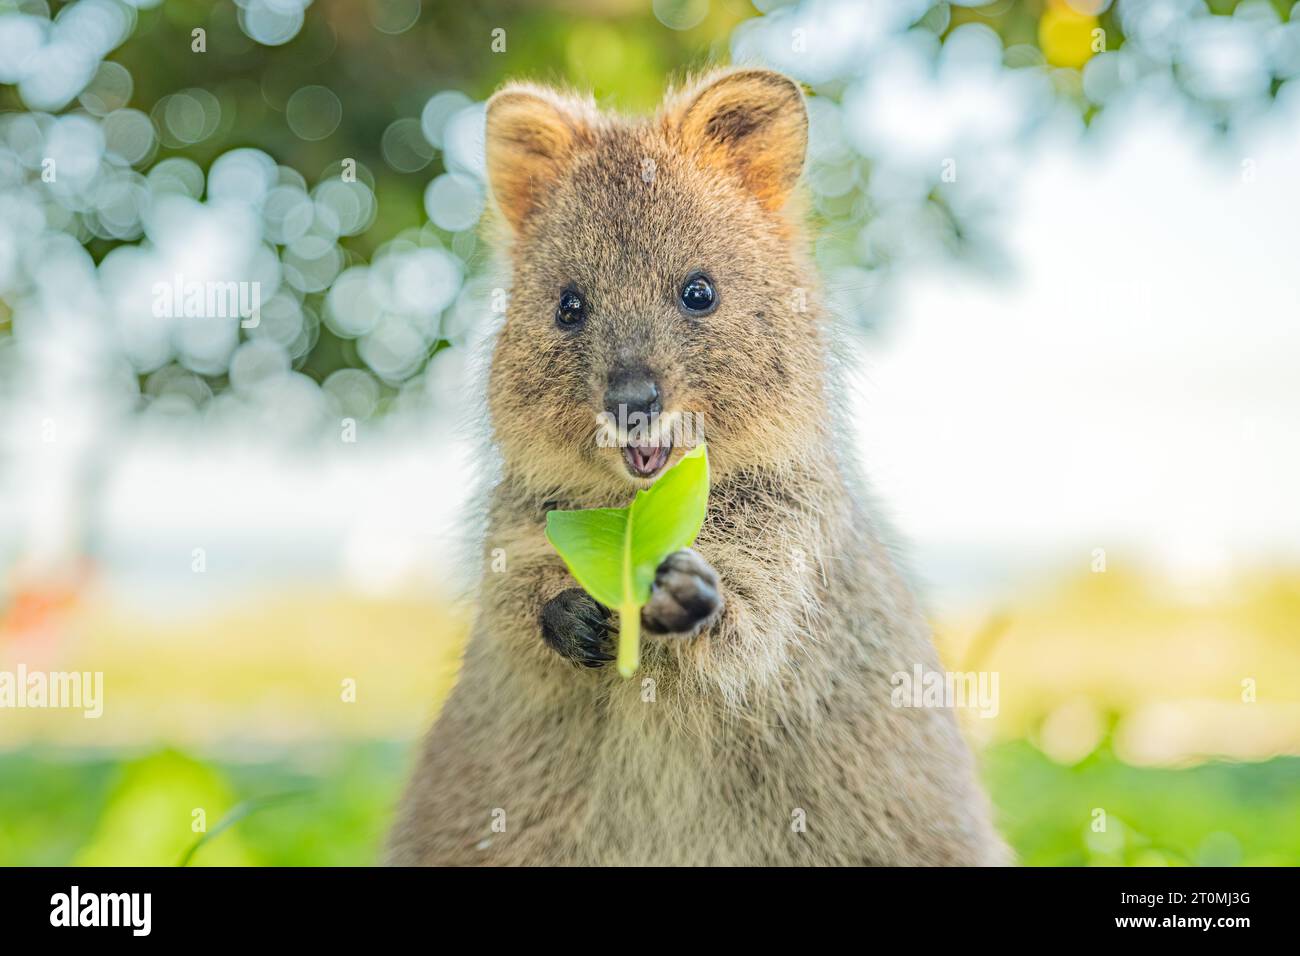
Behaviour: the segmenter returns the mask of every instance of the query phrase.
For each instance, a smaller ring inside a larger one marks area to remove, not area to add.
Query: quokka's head
[[[535,487],[594,491],[646,486],[696,443],[707,438],[715,477],[746,466],[779,464],[797,454],[817,418],[821,391],[821,346],[811,303],[815,284],[790,199],[804,164],[808,118],[800,90],[791,80],[772,71],[745,69],[714,74],[670,98],[652,119],[627,119],[599,112],[591,101],[533,85],[510,85],[492,97],[487,110],[486,147],[488,176],[508,249],[512,280],[507,316],[494,350],[490,394],[493,428],[509,467]]]

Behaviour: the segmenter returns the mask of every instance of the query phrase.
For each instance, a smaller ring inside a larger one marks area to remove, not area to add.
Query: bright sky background
[[[1300,276],[1293,239],[1300,198],[1300,124],[1296,105],[1240,148],[1219,150],[1194,126],[1180,124],[1169,111],[1111,115],[1099,141],[1083,147],[1054,139],[1025,161],[1018,208],[1005,227],[1018,277],[1008,285],[950,271],[910,280],[887,339],[869,348],[860,387],[863,457],[898,526],[922,550],[921,573],[947,579],[955,556],[1028,566],[1043,559],[1088,567],[1093,547],[1106,547],[1108,562],[1141,560],[1191,584],[1207,583],[1224,571],[1300,552]],[[1242,160],[1254,160],[1254,180],[1244,183]]]

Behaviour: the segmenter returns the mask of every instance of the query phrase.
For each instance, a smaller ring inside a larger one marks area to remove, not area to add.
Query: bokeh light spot
[[[312,141],[324,139],[337,130],[342,118],[342,106],[337,96],[325,86],[314,85],[302,87],[289,98],[286,107],[286,120],[291,130],[302,139]]]

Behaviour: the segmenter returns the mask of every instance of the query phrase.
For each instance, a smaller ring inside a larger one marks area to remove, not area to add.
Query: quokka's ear
[[[808,121],[802,93],[793,81],[779,73],[761,69],[745,69],[725,74],[688,93],[682,105],[671,114],[683,143],[704,165],[731,171],[766,208],[774,210],[782,206],[796,183],[804,165],[808,133]]]
[[[531,85],[513,84],[496,93],[488,102],[485,141],[487,175],[496,202],[512,229],[519,230],[537,206],[539,200],[560,176],[573,153],[589,139],[590,109],[549,90]]]

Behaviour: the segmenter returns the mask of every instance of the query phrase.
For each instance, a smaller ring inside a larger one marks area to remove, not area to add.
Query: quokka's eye
[[[693,315],[704,315],[710,313],[716,307],[718,296],[711,282],[706,276],[697,273],[688,278],[680,291],[680,302],[683,309]]]
[[[574,330],[584,322],[586,317],[586,304],[582,297],[575,291],[567,288],[561,295],[556,312],[556,322],[559,327],[566,330]]]

